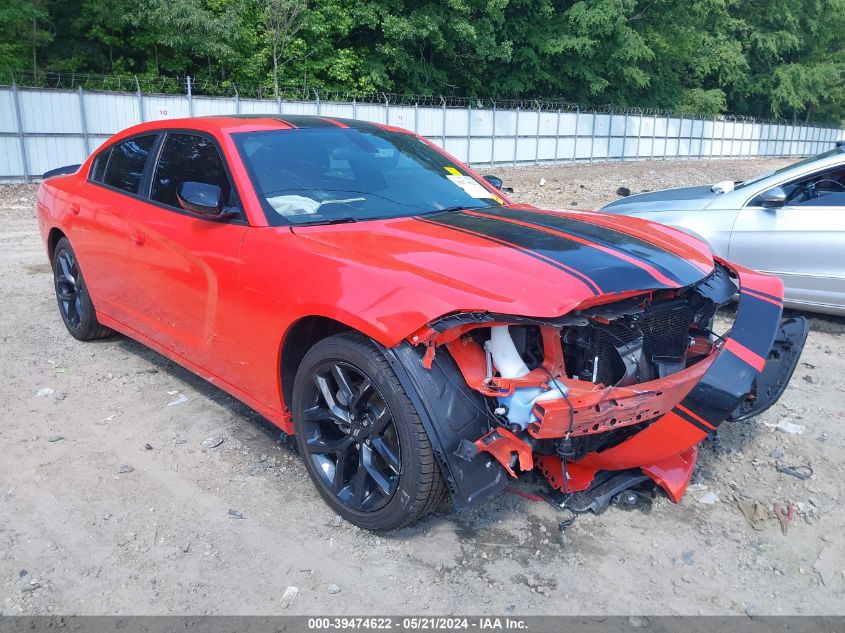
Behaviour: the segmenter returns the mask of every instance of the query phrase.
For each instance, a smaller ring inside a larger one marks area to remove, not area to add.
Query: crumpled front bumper
[[[564,493],[588,488],[597,471],[639,468],[658,483],[674,501],[678,501],[688,485],[696,460],[696,446],[726,420],[747,418],[768,408],[781,396],[796,366],[807,335],[807,320],[800,316],[781,321],[783,286],[780,280],[728,262],[722,261],[739,279],[740,296],[734,325],[711,364],[688,394],[669,411],[642,431],[609,449],[589,454],[565,467],[562,473]]]
[[[736,317],[732,330],[705,359],[670,377],[626,388],[611,388],[602,395],[602,403],[611,402],[612,411],[596,406],[594,415],[588,408],[579,408],[569,423],[565,424],[568,401],[550,400],[534,406],[539,422],[529,425],[528,434],[536,440],[558,438],[606,431],[608,415],[611,425],[627,426],[640,419],[648,411],[665,411],[657,419],[638,432],[610,448],[589,453],[577,459],[565,460],[558,455],[525,456],[527,445],[519,438],[498,428],[476,442],[477,448],[496,457],[513,476],[507,458],[516,451],[522,469],[535,466],[545,475],[551,486],[566,494],[607,488],[608,476],[596,477],[601,471],[628,471],[619,481],[642,479],[643,472],[664,489],[672,500],[679,501],[689,483],[697,457],[697,445],[726,420],[740,420],[758,414],[778,400],[791,378],[807,336],[807,320],[800,316],[781,321],[783,286],[780,280],[731,263],[718,260],[738,278],[740,294]]]
[[[660,485],[674,502],[679,500],[689,483],[697,457],[697,445],[726,420],[750,417],[770,406],[781,396],[797,363],[806,338],[807,322],[801,317],[781,321],[783,288],[781,280],[720,260],[739,281],[740,297],[733,329],[705,359],[669,377],[629,388],[615,388],[599,407],[601,415],[591,417],[586,406],[570,428],[567,407],[559,406],[554,424],[531,426],[519,436],[501,427],[491,430],[482,394],[470,387],[454,359],[446,353],[428,359],[425,346],[406,343],[384,350],[420,417],[431,441],[456,506],[464,507],[501,492],[518,466],[522,472],[536,468],[544,474],[552,487],[567,493],[614,489],[607,476],[642,478],[643,473]],[[613,446],[587,453],[578,459],[562,460],[557,454],[542,455],[532,452],[535,442],[563,437],[573,427],[573,437],[636,425],[649,412],[658,419]],[[554,408],[555,399],[542,402],[547,411]],[[536,415],[543,423],[553,419],[545,415]],[[606,416],[607,400],[615,411]],[[565,412],[567,424],[560,423]]]

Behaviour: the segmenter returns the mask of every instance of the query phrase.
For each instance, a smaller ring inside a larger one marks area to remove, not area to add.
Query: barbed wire
[[[175,77],[120,74],[101,74],[62,72],[0,70],[0,86],[15,85],[22,88],[35,88],[105,92],[136,93],[155,95],[191,95],[195,97],[231,97],[249,99],[338,103],[382,104],[389,106],[404,106],[570,112],[681,118],[693,120],[713,120],[776,125],[801,125],[806,127],[839,128],[839,123],[824,121],[801,122],[782,119],[767,119],[744,115],[730,114],[709,115],[668,108],[621,106],[612,104],[580,105],[561,97],[543,98],[509,98],[421,95],[387,92],[346,91],[287,84],[279,86],[277,96],[272,84],[243,84],[235,82],[175,75]]]

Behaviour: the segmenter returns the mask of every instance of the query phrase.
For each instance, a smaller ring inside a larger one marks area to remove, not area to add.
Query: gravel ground
[[[692,489],[678,506],[659,497],[650,513],[612,509],[600,516],[583,515],[562,532],[558,524],[567,517],[546,504],[507,494],[460,514],[445,506],[435,515],[388,536],[371,535],[338,519],[319,499],[297,457],[286,450],[257,414],[160,356],[121,336],[82,345],[65,332],[55,306],[49,267],[36,230],[33,186],[6,186],[0,188],[0,398],[3,404],[0,442],[0,614],[362,614],[366,613],[669,614],[845,614],[845,467],[845,431],[841,411],[845,371],[845,320],[812,317],[812,331],[794,379],[780,402],[757,420],[723,425],[718,438],[704,445]],[[783,164],[777,161],[683,162],[604,164],[498,170],[519,199],[552,206],[595,206],[612,198],[619,185],[634,191],[753,175]],[[794,520],[784,535],[772,509],[775,501],[795,504]],[[778,465],[813,469],[807,481],[778,471]],[[756,505],[754,528],[739,509]]]

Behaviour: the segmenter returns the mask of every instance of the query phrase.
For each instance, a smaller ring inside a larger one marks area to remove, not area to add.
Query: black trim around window
[[[162,128],[139,133],[111,142],[98,149],[85,180],[91,184],[141,201],[147,204],[195,219],[214,223],[231,224],[249,226],[248,219],[244,209],[241,196],[231,171],[226,155],[217,139],[211,134],[204,131],[188,128]],[[150,199],[151,184],[164,142],[168,134],[187,134],[201,137],[211,141],[217,152],[230,183],[238,211],[239,217],[221,219],[197,214]],[[134,139],[146,136],[156,136],[145,165],[138,192],[132,193],[93,179],[92,176],[95,164],[105,152],[110,152],[115,146]]]
[[[159,140],[160,135],[159,131],[155,130],[137,134],[109,143],[98,150],[91,164],[86,180],[91,183],[125,195],[138,197],[138,192],[133,193],[124,189],[110,185],[101,180],[94,180],[93,173],[100,160],[107,152],[108,156],[101,173],[101,178],[104,178],[113,157],[113,149],[118,146],[122,145],[136,139],[148,137],[154,137],[154,139],[144,166],[139,182],[138,189],[140,190],[147,169],[151,158]]]

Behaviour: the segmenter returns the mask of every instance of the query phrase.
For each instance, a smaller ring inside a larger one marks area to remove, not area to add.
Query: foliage
[[[42,3],[31,0],[4,0],[0,5],[0,22],[3,26],[0,32],[0,68],[13,66],[19,68],[37,68],[38,60],[38,51],[43,49],[53,39],[53,35],[45,27],[48,22],[49,15]]]
[[[845,0],[508,0],[83,0],[4,0],[0,5],[0,70],[38,68],[42,70],[139,75],[190,75],[197,80],[261,86],[270,95],[277,83],[349,91],[378,91],[436,95],[512,98],[551,97],[584,104],[669,108],[690,113],[716,114],[728,111],[752,116],[842,120],[845,97]]]
[[[296,42],[297,36],[303,25],[308,7],[306,0],[267,0],[263,9],[264,26],[267,32],[273,69],[274,96],[279,97],[279,70],[296,57],[296,51],[292,51]]]

